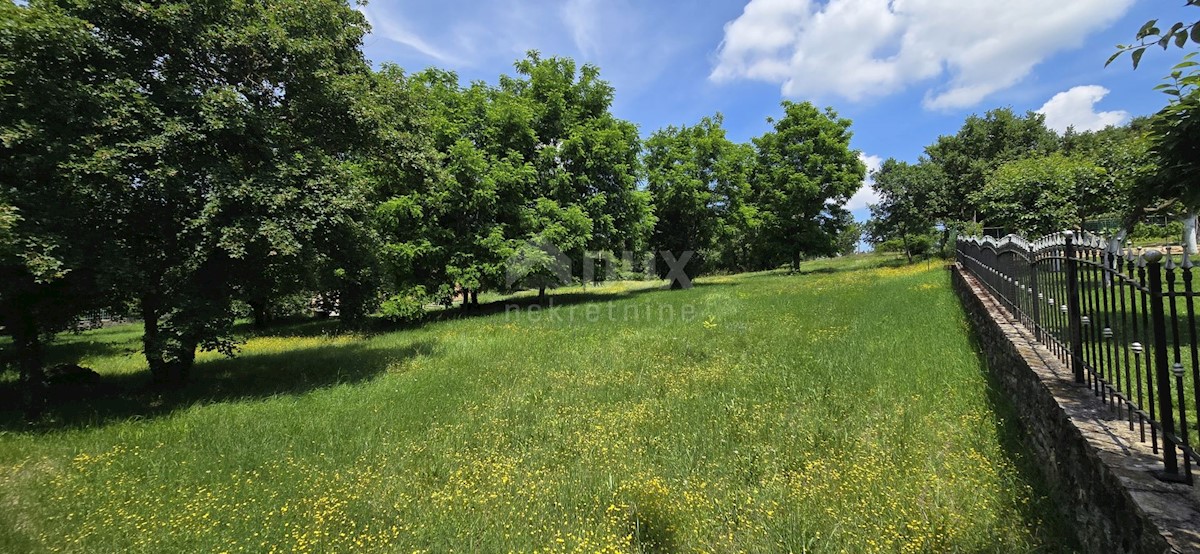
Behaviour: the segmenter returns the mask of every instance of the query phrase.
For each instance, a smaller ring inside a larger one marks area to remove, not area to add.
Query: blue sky
[[[1132,70],[1127,58],[1105,69],[1104,62],[1118,43],[1126,43],[1147,19],[1195,21],[1200,10],[1185,7],[1182,0],[756,0],[741,2],[701,0],[583,0],[549,1],[485,0],[426,2],[376,0],[363,9],[374,29],[363,49],[373,63],[393,62],[411,72],[434,66],[456,71],[462,79],[493,82],[529,49],[595,64],[616,89],[613,113],[638,125],[644,137],[666,125],[693,124],[703,116],[721,112],[731,139],[743,142],[769,129],[766,117],[779,114],[781,99],[810,100],[853,120],[853,145],[872,166],[889,157],[913,162],[938,135],[955,133],[967,115],[1002,106],[1045,112],[1051,127],[1098,128],[1159,110],[1167,98],[1152,89],[1183,54],[1178,50],[1148,52],[1139,70]],[[872,195],[868,182],[849,204],[858,219],[865,220]]]

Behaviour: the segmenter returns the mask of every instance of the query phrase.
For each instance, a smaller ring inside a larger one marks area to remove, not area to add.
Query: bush
[[[920,235],[909,235],[908,240],[908,248],[913,256],[923,256],[931,254],[935,249],[939,238],[928,234],[922,234]],[[879,243],[874,246],[875,251],[880,252],[888,252],[905,253],[905,248],[904,241],[899,238],[893,238]]]
[[[428,298],[423,287],[415,287],[399,294],[394,295],[386,299],[380,306],[378,315],[384,320],[394,323],[407,323],[419,320],[425,313],[424,307]]]
[[[1133,239],[1160,239],[1179,240],[1183,233],[1183,223],[1180,221],[1171,221],[1163,225],[1157,224],[1137,223],[1129,237]]]

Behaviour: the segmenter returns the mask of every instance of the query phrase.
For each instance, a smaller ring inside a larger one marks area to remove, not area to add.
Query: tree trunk
[[[470,296],[471,303],[474,307],[479,305],[478,296],[478,290],[472,290]]]
[[[538,299],[539,297],[539,302],[544,302],[546,297],[546,287],[543,285],[539,287],[539,292]]]
[[[800,267],[801,259],[801,252],[798,250],[793,252],[792,261],[792,272],[798,272]]]
[[[913,261],[912,249],[911,249],[907,233],[902,236],[902,242],[907,259],[908,263],[912,263]]]
[[[181,387],[188,383],[194,365],[196,353],[198,345],[198,341],[190,337],[184,337],[181,342],[169,367],[169,375],[172,386]]]
[[[262,330],[268,327],[270,320],[270,314],[266,301],[260,301],[256,300],[247,302],[252,311],[253,325],[255,329]]]
[[[45,376],[43,366],[40,332],[34,315],[30,307],[20,303],[9,325],[18,359],[19,377],[22,384],[25,416],[27,420],[34,421],[42,415],[45,403]]]
[[[1182,241],[1187,251],[1190,255],[1194,255],[1198,253],[1197,246],[1197,212],[1194,210],[1189,210],[1187,215],[1183,222],[1184,226]]]
[[[169,380],[167,363],[165,359],[164,345],[159,327],[159,322],[161,315],[159,301],[156,295],[148,294],[142,297],[140,304],[142,318],[144,326],[143,339],[143,352],[150,370],[152,383],[156,386],[165,386]]]

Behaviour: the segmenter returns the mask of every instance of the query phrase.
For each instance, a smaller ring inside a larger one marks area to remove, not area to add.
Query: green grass
[[[41,430],[10,430],[0,435],[0,552],[540,551],[545,552],[1004,552],[1069,550],[1073,546],[1019,446],[1007,404],[990,386],[945,271],[937,264],[895,267],[888,257],[867,257],[806,264],[799,276],[774,273],[708,278],[686,292],[649,289],[645,282],[560,291],[554,310],[445,319],[407,330],[368,336],[328,334],[328,325],[308,324],[249,339],[236,360],[204,355],[194,387],[171,398],[126,392],[108,400],[75,402]],[[65,337],[51,354],[95,366],[123,390],[135,388],[143,372],[135,328],[126,326]]]

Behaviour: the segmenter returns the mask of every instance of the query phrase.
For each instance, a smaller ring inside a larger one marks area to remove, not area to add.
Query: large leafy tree
[[[990,174],[984,187],[972,195],[973,202],[978,206],[988,225],[1028,236],[1040,236],[1067,228],[1079,227],[1088,217],[1096,215],[1096,205],[1089,203],[1098,197],[1092,191],[1099,189],[1105,181],[1105,170],[1086,159],[1068,157],[1058,152],[1048,156],[1022,159],[1006,163]]]
[[[1191,253],[1197,253],[1197,215],[1200,211],[1200,200],[1194,192],[1195,176],[1199,174],[1196,147],[1197,138],[1196,111],[1200,104],[1200,62],[1195,61],[1196,51],[1185,55],[1182,61],[1174,66],[1164,82],[1154,88],[1168,94],[1171,99],[1167,107],[1154,116],[1150,131],[1151,149],[1162,169],[1150,178],[1142,180],[1133,191],[1134,201],[1125,225],[1127,229],[1147,210],[1158,211],[1174,208],[1185,215],[1184,243]],[[1137,32],[1134,43],[1117,45],[1117,51],[1106,61],[1106,66],[1126,52],[1130,52],[1133,68],[1137,68],[1146,50],[1153,46],[1158,46],[1165,50],[1174,46],[1180,48],[1200,44],[1200,21],[1178,21],[1168,27],[1155,19],[1146,22]],[[1187,6],[1200,8],[1200,0],[1186,0]]]
[[[112,136],[128,136],[124,84],[102,76],[112,52],[88,23],[48,3],[35,2],[25,7],[2,1],[0,10],[0,156],[4,161],[0,166],[0,322],[11,336],[28,398],[29,415],[35,416],[40,408],[42,373],[41,345],[44,337],[72,325],[87,310],[119,304],[123,297],[122,261],[114,253],[116,237],[113,232],[121,220],[116,199],[128,185],[92,168],[109,162],[115,153],[109,146]]]
[[[551,199],[561,207],[578,206],[593,223],[586,250],[615,253],[643,248],[650,228],[649,196],[637,188],[640,142],[636,126],[609,113],[614,92],[610,84],[599,78],[599,69],[589,64],[579,67],[569,58],[543,58],[536,52],[532,52],[515,64],[519,77],[501,79],[501,89],[515,93],[533,107],[533,129],[536,141],[525,159],[532,161],[536,169],[536,182],[529,197]],[[568,252],[575,259],[583,258],[585,251]]]
[[[940,203],[942,210],[936,216],[948,229],[958,222],[979,222],[979,207],[968,200],[972,194],[982,188],[993,171],[1005,163],[1024,158],[1042,156],[1057,150],[1058,136],[1045,126],[1043,115],[1031,112],[1020,116],[1007,107],[988,111],[983,116],[971,115],[955,135],[943,136],[925,150],[930,162],[941,167],[946,177],[946,187],[942,194],[945,202]]]
[[[1157,172],[1155,155],[1150,151],[1149,118],[1138,118],[1123,126],[1113,126],[1097,131],[1079,132],[1069,129],[1062,137],[1062,153],[1074,160],[1090,163],[1101,170],[1099,179],[1086,181],[1087,186],[1078,188],[1076,200],[1080,208],[1081,225],[1101,215],[1122,216],[1138,203],[1137,190]]]
[[[1173,208],[1185,216],[1184,242],[1190,253],[1197,253],[1197,215],[1200,211],[1200,193],[1196,184],[1200,174],[1200,95],[1200,74],[1192,74],[1185,78],[1185,87],[1175,99],[1153,117],[1151,128],[1151,150],[1158,162],[1158,171],[1152,176],[1141,181],[1134,191],[1134,213],[1139,214],[1152,206],[1157,210]]]
[[[868,227],[871,242],[876,244],[891,240],[899,241],[908,259],[912,260],[921,237],[929,235],[934,225],[941,193],[945,187],[944,181],[945,177],[939,166],[925,162],[910,164],[889,158],[874,175],[874,188],[880,197],[879,202],[870,206],[871,218]]]
[[[198,346],[232,353],[233,301],[247,294],[241,284],[273,268],[310,263],[314,257],[328,258],[331,272],[341,277],[342,314],[361,312],[367,295],[355,291],[358,271],[340,265],[338,242],[358,237],[361,205],[346,161],[362,141],[364,115],[355,101],[370,85],[369,70],[358,47],[367,26],[360,12],[335,0],[163,2],[152,5],[103,0],[71,1],[31,1],[26,10],[59,14],[85,21],[98,54],[73,64],[82,83],[103,82],[114,101],[92,143],[97,153],[80,164],[77,171],[106,186],[102,194],[89,196],[85,205],[107,217],[112,264],[122,268],[145,323],[144,351],[153,376],[160,383],[180,383],[188,376]]]
[[[644,159],[647,188],[653,199],[656,222],[650,242],[652,250],[669,250],[676,257],[689,250],[696,253],[688,265],[689,270],[700,272],[719,267],[735,255],[733,242],[745,225],[750,173],[753,168],[753,159],[745,146],[736,144],[726,138],[720,114],[713,118],[705,117],[696,126],[668,127],[656,132],[646,141]]]
[[[773,122],[773,130],[753,140],[758,154],[753,186],[753,197],[760,211],[761,231],[758,236],[760,263],[767,265],[790,263],[795,269],[805,255],[830,255],[836,253],[836,238],[846,220],[843,205],[860,186],[866,170],[856,151],[850,148],[850,120],[839,117],[830,107],[823,111],[808,102],[798,103],[783,101],[784,116]]]

